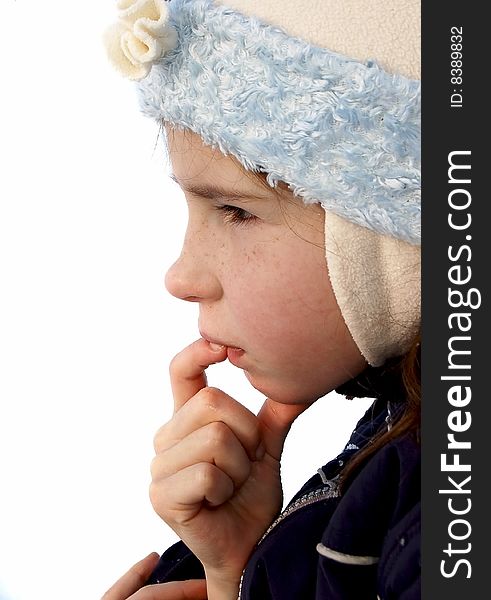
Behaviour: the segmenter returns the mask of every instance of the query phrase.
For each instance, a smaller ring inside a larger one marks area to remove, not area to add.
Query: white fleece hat
[[[105,36],[110,59],[123,74],[137,81],[141,110],[153,118],[199,134],[206,143],[236,157],[246,169],[266,171],[271,185],[284,181],[307,203],[319,202],[325,211],[326,260],[333,290],[349,331],[363,356],[373,366],[382,365],[386,359],[406,353],[420,327],[420,1],[414,0],[301,0],[118,0],[120,20]]]

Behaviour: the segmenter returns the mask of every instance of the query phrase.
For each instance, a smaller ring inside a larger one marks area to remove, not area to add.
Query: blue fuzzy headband
[[[271,186],[282,180],[307,203],[319,202],[327,209],[355,223],[413,244],[420,244],[420,82],[386,72],[373,61],[362,63],[290,36],[283,31],[208,0],[173,0],[165,6],[167,31],[174,37],[138,84],[141,111],[148,116],[197,133],[205,143],[237,158],[246,169],[266,171]]]

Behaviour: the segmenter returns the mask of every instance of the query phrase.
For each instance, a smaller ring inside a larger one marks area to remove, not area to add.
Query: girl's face
[[[189,210],[189,221],[181,255],[166,274],[166,287],[171,294],[184,300],[199,303],[199,329],[203,338],[238,350],[228,350],[229,360],[242,369],[252,385],[266,396],[283,403],[310,403],[361,372],[367,365],[352,339],[339,310],[330,284],[324,252],[324,213],[319,204],[307,206],[290,192],[282,189],[280,198],[242,170],[234,159],[204,145],[200,137],[192,133],[166,130],[174,178],[184,190]]]

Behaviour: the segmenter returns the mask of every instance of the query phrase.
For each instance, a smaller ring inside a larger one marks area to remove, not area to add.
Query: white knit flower
[[[117,0],[117,7],[120,19],[104,33],[104,41],[109,58],[114,66],[125,76],[133,80],[140,80],[147,76],[153,64],[163,57],[165,53],[174,48],[177,42],[177,31],[167,22],[168,10],[165,0]]]

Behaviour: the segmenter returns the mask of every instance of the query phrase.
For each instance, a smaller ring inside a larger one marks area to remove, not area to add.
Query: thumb
[[[292,424],[296,418],[308,408],[310,404],[284,404],[267,398],[260,410],[257,416],[262,432],[263,441],[267,453],[273,456],[276,460],[280,459],[283,449],[284,443]]]

